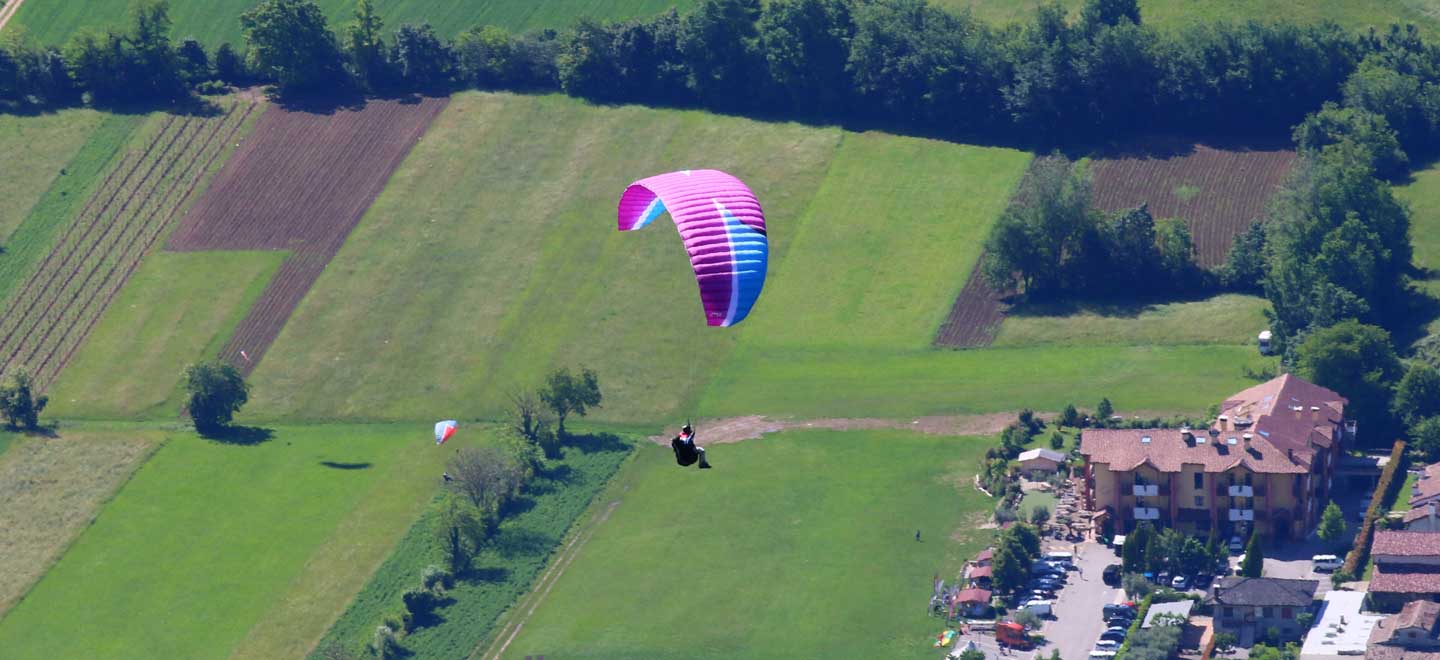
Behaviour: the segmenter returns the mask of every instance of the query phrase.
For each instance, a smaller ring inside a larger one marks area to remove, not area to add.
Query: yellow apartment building
[[[1354,436],[1354,422],[1344,419],[1344,397],[1289,373],[1236,394],[1222,403],[1217,418],[1206,429],[1088,429],[1082,432],[1081,453],[1085,460],[1085,494],[1090,509],[1108,513],[1117,533],[1127,533],[1142,520],[1197,536],[1207,536],[1213,527],[1225,537],[1246,537],[1257,529],[1269,540],[1303,539],[1316,524],[1330,496],[1335,469],[1345,440]]]

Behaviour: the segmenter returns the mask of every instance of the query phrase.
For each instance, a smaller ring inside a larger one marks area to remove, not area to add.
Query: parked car
[[[1107,604],[1102,607],[1102,612],[1105,618],[1109,618],[1115,616],[1127,616],[1131,618],[1135,617],[1135,611],[1133,607],[1125,604]]]
[[[1312,557],[1312,563],[1314,571],[1334,571],[1340,569],[1343,565],[1344,561],[1336,555],[1324,554],[1326,555],[1316,555]]]
[[[1194,578],[1193,583],[1193,587],[1199,589],[1208,589],[1211,585],[1215,576],[1205,573],[1201,573]]]
[[[1021,610],[1031,612],[1037,616],[1044,618],[1052,616],[1053,610],[1052,605],[1052,601],[1043,599],[1029,600],[1020,606]]]
[[[1235,554],[1243,552],[1245,543],[1239,536],[1232,536],[1229,542],[1228,547],[1230,553]]]
[[[1176,575],[1171,581],[1170,585],[1173,589],[1180,590],[1188,590],[1190,587],[1190,582],[1184,575]]]
[[[1027,596],[1028,600],[1053,600],[1056,596],[1055,592],[1043,589],[1035,589],[1028,592]]]
[[[1041,588],[1049,590],[1058,590],[1064,587],[1064,583],[1057,580],[1043,578],[1032,580],[1030,583],[1031,588]]]
[[[1129,625],[1133,622],[1133,617],[1114,616],[1107,619],[1105,623],[1107,627],[1123,627],[1128,629]]]
[[[1111,640],[1102,639],[1097,641],[1094,648],[1098,651],[1118,651],[1122,643]]]
[[[1116,626],[1108,628],[1100,634],[1100,639],[1105,640],[1112,640],[1118,642],[1123,642],[1128,634],[1128,628]]]
[[[1049,562],[1060,563],[1068,566],[1074,563],[1074,557],[1073,553],[1067,552],[1060,552],[1049,552],[1044,555],[1044,559]]]
[[[1112,586],[1120,586],[1122,579],[1122,566],[1119,564],[1110,564],[1103,569],[1102,578],[1104,584]]]

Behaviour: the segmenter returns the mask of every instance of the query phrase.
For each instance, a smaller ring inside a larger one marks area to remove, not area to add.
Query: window
[[[1261,614],[1262,618],[1268,619],[1273,617],[1273,607],[1263,607]]]
[[[1294,618],[1293,609],[1289,607],[1284,607],[1286,608],[1282,608],[1282,618],[1288,620],[1289,620]]]
[[[1408,631],[1407,636],[1410,639],[1416,639],[1418,634],[1414,631]]]
[[[1204,496],[1200,495],[1196,495],[1194,498],[1194,503],[1196,507],[1204,507]]]
[[[1233,618],[1234,616],[1233,608],[1228,606],[1223,608],[1223,616],[1227,618]]]
[[[1198,472],[1193,475],[1194,477],[1194,489],[1203,489],[1203,473]]]

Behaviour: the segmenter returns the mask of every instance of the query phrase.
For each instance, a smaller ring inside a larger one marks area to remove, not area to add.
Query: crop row
[[[0,373],[26,366],[42,388],[50,384],[153,244],[166,230],[228,141],[244,122],[254,105],[247,104],[243,112],[230,111],[219,117],[168,118],[137,157],[128,157],[110,174],[38,269],[29,278],[0,328]]]

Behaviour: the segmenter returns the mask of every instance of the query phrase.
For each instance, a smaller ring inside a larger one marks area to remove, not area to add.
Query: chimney
[[[1292,410],[1294,411],[1296,419],[1302,419],[1303,415],[1304,407],[1299,405],[1295,405],[1297,406],[1292,406]]]
[[[1229,418],[1227,415],[1219,415],[1217,418],[1217,423],[1218,427],[1222,430],[1229,430],[1228,426]]]
[[[1242,435],[1243,442],[1244,448],[1247,452],[1251,450],[1251,442],[1253,438],[1252,434],[1247,432]]]
[[[1183,441],[1190,445],[1194,445],[1194,436],[1191,430],[1187,426],[1180,429],[1180,433]]]
[[[1310,406],[1311,417],[1312,421],[1319,421],[1320,417],[1319,413],[1320,409],[1318,406],[1314,406]]]
[[[1437,504],[1435,501],[1431,501],[1428,505],[1428,516],[1432,523],[1431,531],[1435,531],[1433,524],[1437,518]]]

